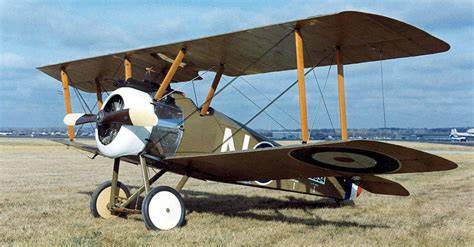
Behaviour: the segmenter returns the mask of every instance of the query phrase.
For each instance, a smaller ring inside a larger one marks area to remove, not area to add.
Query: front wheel
[[[180,194],[172,188],[165,186],[161,186],[151,190],[145,197],[142,206],[142,213],[146,227],[151,230],[169,230],[182,225],[185,218],[185,209],[184,202]]]
[[[91,197],[90,206],[91,213],[94,217],[99,218],[97,217],[106,218],[114,218],[118,216],[118,215],[112,213],[109,209],[111,188],[111,181],[107,181],[98,186],[97,188],[93,193]],[[118,196],[116,202],[121,202],[126,200],[130,195],[129,189],[121,182],[117,182]]]

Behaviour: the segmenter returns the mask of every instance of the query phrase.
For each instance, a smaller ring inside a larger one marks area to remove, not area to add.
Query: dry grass
[[[474,153],[441,155],[460,164],[458,169],[441,173],[413,174],[390,176],[394,180],[400,182],[410,190],[412,197],[379,196],[364,192],[354,207],[336,208],[331,200],[316,197],[201,181],[191,179],[185,187],[184,195],[187,208],[187,223],[185,227],[165,232],[151,232],[146,230],[140,215],[131,216],[127,219],[104,220],[91,218],[89,211],[89,198],[96,186],[111,177],[111,160],[100,158],[90,160],[78,151],[44,140],[0,138],[0,245],[206,245],[325,245],[334,246],[345,245],[474,246],[473,194],[474,166]],[[129,185],[140,185],[140,169],[132,165],[122,165],[120,180]],[[402,143],[406,145],[425,150],[474,151],[474,148],[416,143]],[[160,184],[175,185],[179,178],[170,174],[159,180]]]

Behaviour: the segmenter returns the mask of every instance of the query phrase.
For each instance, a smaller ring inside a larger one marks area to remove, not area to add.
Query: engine
[[[124,125],[117,123],[103,123],[97,125],[95,132],[95,137],[98,149],[103,154],[108,157],[114,158],[129,155],[136,155],[143,151],[147,143],[152,131],[153,126],[145,127],[128,125]],[[128,87],[121,87],[113,92],[105,101],[101,110],[107,113],[135,107],[144,108],[148,108],[152,111],[154,111],[153,101],[150,95],[142,91]]]

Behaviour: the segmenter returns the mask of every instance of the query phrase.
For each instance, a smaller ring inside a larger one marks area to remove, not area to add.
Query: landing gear
[[[187,181],[189,177],[186,175],[181,179],[175,189],[165,186],[154,188],[149,187],[168,171],[166,168],[161,170],[152,177],[148,178],[148,168],[145,157],[140,156],[140,162],[144,184],[135,192],[131,196],[127,187],[118,180],[120,160],[115,158],[112,181],[107,181],[100,185],[92,195],[90,206],[93,217],[112,218],[122,215],[133,214],[142,214],[144,219],[145,225],[149,230],[169,230],[176,227],[182,226],[185,219],[185,208],[183,199],[179,193]],[[145,197],[141,209],[133,209],[128,206],[131,205],[138,200],[138,199],[145,191]],[[115,193],[110,192],[115,191]]]
[[[146,227],[151,230],[169,230],[173,228],[181,226],[183,224],[185,217],[185,209],[184,202],[180,194],[172,188],[165,186],[161,186],[151,190],[145,197],[142,206],[142,213]]]
[[[109,218],[113,218],[118,217],[119,214],[111,211],[110,209],[111,207],[110,202],[112,181],[106,181],[99,186],[93,193],[91,197],[90,206],[91,213],[94,217],[98,218],[99,217],[108,219]],[[125,185],[120,182],[117,182],[118,196],[115,197],[115,203],[119,204],[125,201],[130,195],[129,189]]]

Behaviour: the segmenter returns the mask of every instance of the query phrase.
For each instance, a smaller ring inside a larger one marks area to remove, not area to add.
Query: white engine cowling
[[[115,124],[107,124],[103,125],[98,125],[95,131],[95,137],[98,149],[104,155],[108,157],[115,158],[128,155],[136,155],[143,151],[151,134],[153,126],[145,127],[134,126]],[[104,103],[101,110],[108,111],[115,111],[132,107],[145,108],[150,108],[151,111],[154,111],[153,101],[150,95],[137,89],[126,87],[122,87],[111,93]]]

